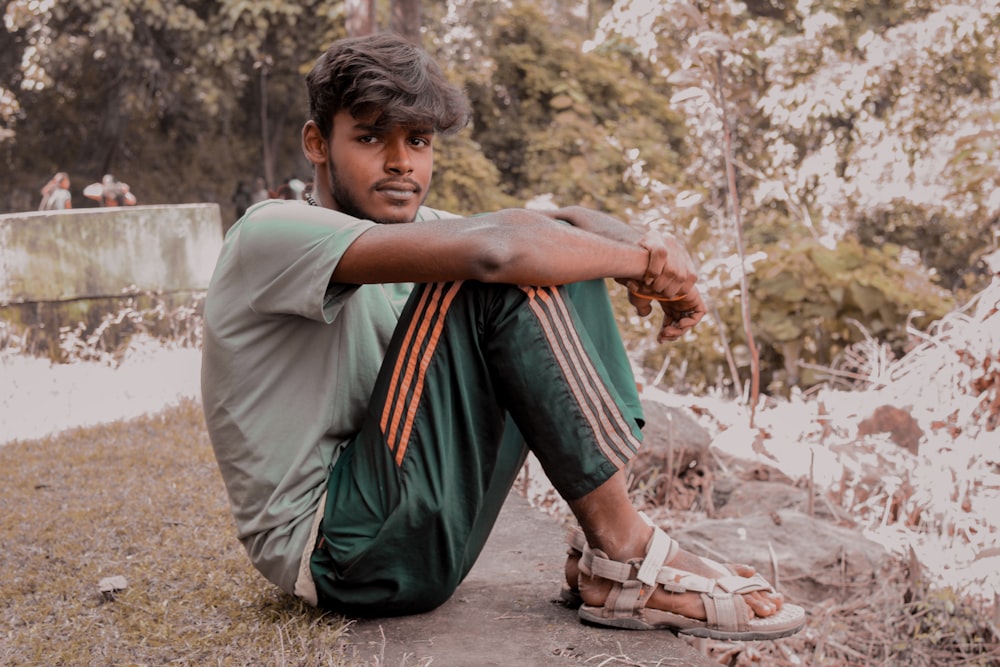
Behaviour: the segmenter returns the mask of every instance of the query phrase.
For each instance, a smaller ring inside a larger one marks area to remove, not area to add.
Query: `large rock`
[[[791,510],[783,510],[764,515],[749,516],[738,519],[705,520],[671,533],[683,546],[694,553],[727,562],[738,562],[752,565],[792,601],[802,603],[816,603],[829,599],[843,601],[862,590],[870,589],[889,560],[889,554],[879,545],[863,537],[859,532]]]
[[[808,489],[785,482],[740,478],[733,476],[716,478],[712,489],[715,512],[712,518],[740,518],[757,515],[772,515],[783,510],[792,510],[847,526],[853,525],[854,521],[845,510],[825,500],[821,493],[816,493],[810,508]]]
[[[643,431],[643,445],[628,467],[633,489],[639,491],[643,502],[652,506],[666,506],[677,509],[704,508],[711,503],[711,480],[714,469],[714,463],[709,451],[711,436],[686,410],[669,406],[653,401],[646,401],[642,404],[647,421]]]
[[[451,599],[432,612],[408,616],[356,620],[342,642],[344,655],[355,659],[350,664],[405,665],[432,665],[436,667],[551,667],[614,665],[690,667],[718,667],[718,663],[694,648],[689,641],[670,632],[639,632],[581,624],[576,611],[560,602],[558,596],[565,558],[564,530],[556,521],[531,507],[514,492],[509,497],[481,556]]]

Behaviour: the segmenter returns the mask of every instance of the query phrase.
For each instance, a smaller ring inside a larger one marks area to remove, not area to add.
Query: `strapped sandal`
[[[568,546],[567,551],[567,556],[582,558],[583,553],[588,547],[585,536],[581,528],[577,527],[571,527],[567,533],[565,540]],[[565,605],[575,609],[582,605],[583,601],[578,587],[573,587],[564,580],[560,592],[560,597]]]
[[[795,634],[805,625],[805,609],[786,602],[778,613],[768,617],[756,617],[741,596],[754,591],[775,591],[758,573],[749,578],[735,575],[709,578],[668,566],[680,550],[679,544],[654,525],[654,531],[644,559],[633,559],[625,563],[611,560],[602,552],[585,545],[579,565],[581,574],[611,580],[614,584],[602,608],[583,604],[578,611],[581,620],[599,625],[636,630],[664,629],[691,636],[725,640],[770,640]],[[671,593],[698,592],[706,610],[707,620],[703,621],[675,613],[647,608],[647,603],[658,586]]]

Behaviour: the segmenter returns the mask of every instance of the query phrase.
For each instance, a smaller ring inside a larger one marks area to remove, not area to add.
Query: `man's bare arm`
[[[697,276],[689,256],[675,239],[616,228],[590,213],[569,213],[571,226],[559,223],[553,216],[515,208],[472,218],[373,226],[356,239],[342,257],[331,279],[343,283],[428,282],[465,279],[508,284],[556,285],[598,278],[614,278],[629,287],[630,299],[640,315],[650,315],[654,303],[660,303],[664,316],[657,338],[660,342],[678,339],[704,317],[706,308],[694,284]]]
[[[351,283],[425,282],[461,279],[514,284],[554,285],[606,277],[641,280],[649,264],[649,251],[638,244],[604,237],[579,228],[560,224],[546,215],[521,209],[510,209],[471,218],[443,220],[390,225],[376,225],[357,238],[343,255],[332,277],[334,282]]]

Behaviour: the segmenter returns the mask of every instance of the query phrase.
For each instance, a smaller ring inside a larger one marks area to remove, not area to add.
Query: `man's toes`
[[[767,617],[779,612],[783,604],[783,596],[779,593],[771,593],[763,591],[756,591],[756,592],[745,594],[744,599],[755,615],[759,617]]]
[[[779,611],[783,605],[784,597],[782,593],[776,592],[761,591],[760,595],[768,601],[768,603],[775,607]]]
[[[763,618],[770,616],[777,612],[777,608],[773,603],[766,599],[748,595],[744,597],[747,604],[753,612],[755,616]]]
[[[748,564],[736,563],[727,564],[729,568],[735,575],[748,578],[753,577],[756,573],[756,569]]]

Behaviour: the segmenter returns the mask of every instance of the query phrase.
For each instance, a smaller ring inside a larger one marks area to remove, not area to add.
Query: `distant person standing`
[[[70,188],[70,180],[66,172],[57,172],[41,190],[42,198],[38,210],[63,210],[72,208]]]
[[[99,202],[103,207],[133,206],[137,203],[136,197],[131,193],[129,184],[117,180],[112,174],[106,174],[100,183],[94,183],[84,188],[84,196]]]
[[[306,184],[302,180],[293,177],[287,181],[288,185],[292,192],[293,198],[298,200],[302,200]]]
[[[249,185],[245,181],[240,180],[237,185],[235,192],[232,198],[235,210],[235,219],[241,218],[249,207],[253,202],[252,192]]]
[[[278,188],[275,197],[279,199],[290,200],[303,200],[303,194],[306,188],[306,184],[301,180],[297,178],[290,178],[283,182]]]

